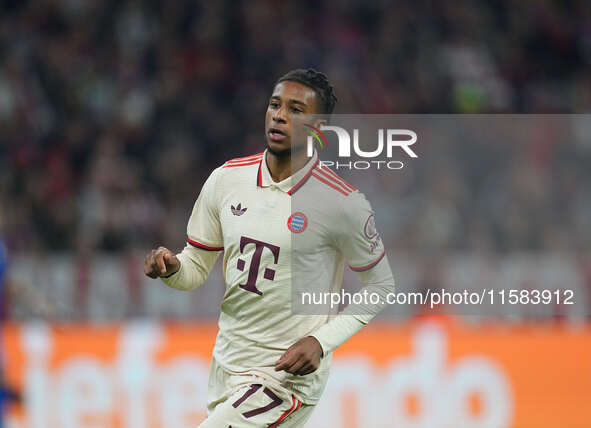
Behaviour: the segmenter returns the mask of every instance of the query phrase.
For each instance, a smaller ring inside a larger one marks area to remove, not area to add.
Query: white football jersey
[[[304,403],[315,404],[320,397],[326,382],[332,353],[325,355],[318,370],[310,375],[300,376],[274,371],[274,364],[288,348],[302,338],[310,335],[329,320],[329,315],[294,315],[292,311],[292,274],[318,285],[318,290],[340,291],[344,264],[358,271],[370,269],[384,257],[385,252],[376,230],[370,205],[362,194],[326,167],[320,167],[316,153],[305,166],[291,177],[278,183],[273,181],[265,161],[265,152],[252,156],[230,160],[212,172],[202,189],[188,224],[188,246],[223,255],[223,267],[226,286],[219,319],[219,331],[213,353],[218,363],[228,370],[240,374],[253,373],[288,388]],[[209,256],[206,268],[208,274],[216,258]],[[292,272],[292,263],[297,263],[298,272]],[[295,241],[298,253],[292,252]]]

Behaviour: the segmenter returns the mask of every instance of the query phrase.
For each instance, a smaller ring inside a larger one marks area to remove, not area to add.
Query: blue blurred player
[[[2,238],[0,236],[0,364],[3,364],[3,358],[2,354],[4,350],[2,340],[1,342],[2,332],[2,323],[4,320],[5,295],[4,297],[4,276],[6,269],[7,262],[6,251]],[[19,395],[4,385],[3,372],[3,366],[0,366],[0,428],[3,427],[5,403],[19,400]]]

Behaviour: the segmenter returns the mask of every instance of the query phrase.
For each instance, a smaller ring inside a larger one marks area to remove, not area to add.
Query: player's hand
[[[289,348],[279,360],[275,364],[275,371],[279,371],[284,370],[289,373],[302,376],[312,373],[318,369],[323,352],[321,345],[315,337],[309,336],[301,339]]]
[[[144,273],[151,278],[163,277],[171,275],[180,269],[181,262],[171,251],[164,247],[159,247],[159,248],[150,252],[146,257],[144,261]]]

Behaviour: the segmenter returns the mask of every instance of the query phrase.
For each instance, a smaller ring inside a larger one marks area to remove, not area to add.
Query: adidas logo
[[[239,203],[235,208],[232,204],[231,207],[231,209],[232,213],[236,216],[240,216],[244,214],[247,211],[247,207],[241,208],[241,204]]]

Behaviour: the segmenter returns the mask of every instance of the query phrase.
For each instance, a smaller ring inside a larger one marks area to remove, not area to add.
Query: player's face
[[[276,85],[270,98],[265,120],[265,132],[267,147],[270,152],[278,156],[287,156],[291,154],[293,141],[292,138],[294,128],[304,123],[304,115],[318,114],[318,102],[316,92],[312,89],[298,82],[284,81]]]

